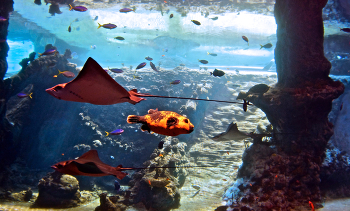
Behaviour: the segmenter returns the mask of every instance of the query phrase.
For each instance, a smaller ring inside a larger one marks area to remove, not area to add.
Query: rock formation
[[[39,182],[38,186],[39,190],[39,194],[37,199],[34,205],[36,207],[48,207],[52,208],[54,207],[61,208],[65,208],[78,206],[80,199],[79,184],[78,180],[74,177],[69,175],[62,174],[58,172],[54,172],[52,173],[48,173],[48,175],[42,178]]]
[[[232,202],[233,210],[269,210],[273,209],[294,210],[300,207],[308,207],[310,200],[316,208],[321,206],[320,179],[320,167],[325,156],[326,145],[333,133],[332,125],[328,120],[328,115],[332,107],[332,101],[341,95],[344,90],[344,86],[341,82],[330,79],[328,75],[331,67],[329,61],[324,57],[323,46],[323,30],[322,9],[328,1],[324,0],[315,2],[311,0],[277,0],[275,6],[275,17],[278,25],[277,32],[278,39],[275,51],[278,79],[278,83],[262,95],[253,93],[245,98],[264,111],[273,126],[274,136],[270,142],[264,143],[255,142],[251,147],[246,150],[243,156],[243,165],[238,174],[238,179],[234,188],[226,192],[225,199]]]

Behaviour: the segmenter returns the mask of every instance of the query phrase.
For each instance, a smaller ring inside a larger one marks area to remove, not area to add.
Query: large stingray
[[[238,130],[237,124],[232,122],[228,127],[226,131],[213,137],[212,139],[216,141],[225,141],[236,140],[234,141],[242,140],[248,138],[255,138],[259,137],[272,136],[269,134],[261,134],[245,133]]]
[[[243,108],[250,104],[246,102],[242,103],[238,102],[225,101],[202,99],[179,97],[174,97],[154,95],[143,93],[137,93],[136,88],[128,92],[120,85],[93,59],[89,57],[77,77],[68,83],[60,84],[45,90],[50,94],[58,99],[63,100],[79,102],[84,102],[99,105],[108,105],[127,102],[134,104],[146,99],[140,97],[151,97],[166,98],[185,99],[220,102],[243,104]]]
[[[61,100],[80,102],[85,102],[98,105],[108,105],[127,102],[134,104],[146,99],[135,96],[138,90],[134,89],[128,92],[120,85],[93,59],[90,56],[84,65],[84,66],[76,78],[69,82],[68,83],[60,84],[45,90],[50,94],[55,97]]]

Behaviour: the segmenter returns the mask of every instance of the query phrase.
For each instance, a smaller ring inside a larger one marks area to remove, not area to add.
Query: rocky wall
[[[276,85],[263,94],[249,94],[246,99],[264,111],[273,126],[274,135],[271,141],[263,142],[259,140],[254,140],[254,144],[246,150],[242,158],[243,164],[238,173],[239,180],[225,193],[224,198],[234,210],[293,210],[308,209],[310,201],[317,208],[321,207],[320,170],[325,154],[327,144],[333,133],[333,126],[328,120],[328,115],[332,108],[332,101],[341,95],[344,91],[344,86],[341,82],[330,79],[328,75],[331,67],[329,61],[324,57],[323,46],[323,32],[322,9],[328,1],[280,0],[275,3],[275,17],[278,25],[277,32],[278,39],[275,51],[275,58],[277,67],[278,81]]]
[[[8,140],[12,140],[12,133],[7,130],[3,119],[6,109],[6,96],[5,87],[3,82],[3,78],[7,70],[7,62],[6,58],[8,53],[9,47],[6,41],[7,38],[9,21],[8,22],[10,12],[13,11],[13,0],[2,0],[0,6],[0,15],[8,20],[0,22],[0,121],[0,135],[1,139],[0,142],[1,148],[6,148],[8,145]],[[2,156],[0,156],[0,161],[4,164],[8,163],[8,160]],[[0,170],[2,169],[4,165],[1,165]]]

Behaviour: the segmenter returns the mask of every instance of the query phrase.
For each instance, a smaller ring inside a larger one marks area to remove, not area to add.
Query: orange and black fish
[[[248,43],[248,47],[249,45],[249,41],[247,37],[246,36],[242,36],[242,39]]]
[[[170,18],[173,18],[173,14],[170,14]]]
[[[148,131],[148,132],[152,131],[159,134],[170,136],[176,136],[182,134],[187,134],[191,133],[194,129],[193,125],[188,118],[180,115],[175,112],[169,111],[158,111],[158,109],[149,109],[147,115],[141,116],[134,115],[130,115],[127,117],[127,121],[129,124],[142,123],[141,130],[144,131]]]

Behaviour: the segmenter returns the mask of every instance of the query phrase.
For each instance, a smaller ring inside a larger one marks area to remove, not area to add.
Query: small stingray
[[[242,104],[243,106],[252,105],[250,104],[237,102],[213,100],[181,97],[174,97],[154,95],[146,93],[137,93],[136,88],[128,92],[120,85],[93,59],[89,57],[84,66],[76,78],[69,82],[68,83],[60,84],[45,90],[50,94],[58,99],[62,100],[89,103],[97,105],[108,105],[126,102],[128,102],[134,105],[145,99],[140,97],[174,98],[172,99],[186,99],[217,102],[232,103]]]
[[[210,166],[198,166],[176,167],[152,167],[148,168],[148,167],[144,168],[124,167],[121,165],[116,166],[118,167],[113,167],[109,165],[104,163],[100,160],[98,155],[97,150],[90,150],[85,153],[77,159],[62,161],[50,167],[59,172],[64,174],[85,176],[98,177],[112,175],[116,177],[121,180],[128,174],[122,171],[131,170],[145,169],[164,168],[184,168],[205,167],[212,167]]]
[[[228,127],[226,131],[213,137],[212,139],[216,141],[225,141],[236,140],[234,141],[242,140],[248,138],[256,138],[260,137],[271,136],[270,134],[261,134],[245,133],[238,130],[237,124],[232,122]]]

